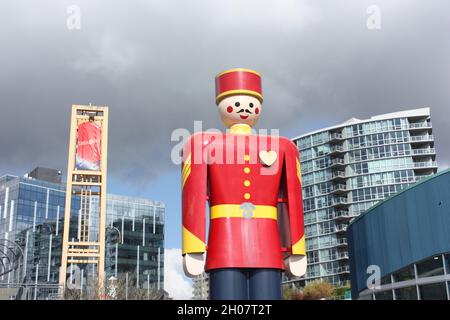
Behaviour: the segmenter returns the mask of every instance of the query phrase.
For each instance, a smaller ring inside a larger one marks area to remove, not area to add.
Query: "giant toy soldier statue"
[[[306,271],[306,264],[300,167],[298,150],[290,140],[284,137],[253,134],[252,129],[261,114],[263,100],[260,74],[252,70],[239,68],[226,71],[216,76],[216,101],[222,121],[229,130],[225,133],[203,132],[192,135],[183,147],[182,178],[182,249],[184,270],[188,276],[193,277],[205,271],[210,274],[210,299],[281,299],[281,274],[284,269],[292,276],[302,276]],[[206,201],[209,202],[210,215],[208,244],[206,244]]]

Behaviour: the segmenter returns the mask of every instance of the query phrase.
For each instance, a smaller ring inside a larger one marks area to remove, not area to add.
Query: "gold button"
[[[250,173],[250,168],[249,167],[245,167],[244,170],[244,171],[246,174]]]
[[[244,196],[244,197],[246,200],[250,199],[250,194],[249,193],[245,193]]]
[[[247,187],[251,186],[250,185],[250,181],[249,180],[245,180],[244,182],[244,186]]]
[[[244,155],[244,159],[245,161],[249,161],[250,160],[250,156],[248,155]]]

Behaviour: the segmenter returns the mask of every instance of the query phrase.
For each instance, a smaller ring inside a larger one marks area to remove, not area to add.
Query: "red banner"
[[[78,126],[77,136],[76,155],[76,169],[85,170],[100,170],[101,150],[101,129],[99,125],[94,122],[89,121],[83,123]]]

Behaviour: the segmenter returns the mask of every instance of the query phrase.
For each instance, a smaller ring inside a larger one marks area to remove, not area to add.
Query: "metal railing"
[[[434,136],[432,135],[421,135],[417,136],[411,136],[409,137],[411,142],[424,141],[434,140]]]
[[[345,231],[344,232],[346,231],[348,226],[345,224],[339,224],[341,225],[337,225],[335,228],[335,231],[337,232],[341,232]]]
[[[415,162],[414,164],[414,168],[428,168],[437,167],[437,163],[434,161],[430,161],[432,162]]]
[[[424,149],[412,149],[412,155],[422,155],[435,154],[435,148],[428,148]]]
[[[318,250],[320,247],[320,249],[332,247],[344,245],[346,245],[348,244],[346,239],[337,239],[337,240],[321,244],[322,245],[318,246]]]
[[[382,127],[380,131],[379,129],[374,130],[370,130],[355,132],[345,135],[340,133],[336,133],[330,134],[330,136],[326,139],[315,141],[315,143],[309,142],[303,144],[299,144],[298,147],[301,151],[302,150],[309,148],[334,140],[340,140],[366,135],[395,131],[411,129],[432,129],[432,123],[411,123],[406,125],[389,127]]]
[[[408,126],[408,128],[412,129],[419,128],[432,128],[432,127],[431,123],[410,123]]]
[[[334,205],[347,204],[348,203],[348,199],[345,197],[335,197],[337,198],[333,198],[332,203],[332,205]]]
[[[344,184],[335,184],[337,185],[332,185],[331,188],[331,192],[342,191],[347,191],[347,186]]]
[[[343,259],[349,259],[349,257],[348,253],[340,253],[336,255],[336,260]]]
[[[335,211],[331,213],[332,214],[325,217],[317,219],[316,217],[310,218],[304,220],[305,225],[314,224],[333,220],[341,218],[342,219],[347,219],[345,220],[351,219],[358,216],[345,210],[335,210]]]
[[[58,284],[43,284],[21,283],[0,283],[0,296],[4,299],[6,298],[12,300],[58,300],[62,299],[62,287]],[[5,297],[6,294],[9,297]]]
[[[334,219],[339,218],[351,218],[355,216],[351,214],[351,213],[345,210],[338,210],[333,213],[333,217]]]
[[[340,267],[331,269],[325,269],[325,271],[327,274],[328,275],[334,274],[345,273],[349,272],[349,266],[344,266]]]
[[[330,149],[330,153],[339,152],[344,152],[344,148],[343,146],[335,145],[337,146],[332,146]]]
[[[334,171],[332,174],[332,178],[345,178],[345,172],[343,171]]]
[[[349,258],[348,253],[338,253],[340,254],[335,254],[323,257],[320,261],[312,262],[313,263],[321,263],[334,261],[339,260],[347,259]]]
[[[331,135],[330,133],[329,139],[330,141],[335,140],[340,140],[344,139],[343,135],[340,133],[332,133]]]
[[[340,158],[334,158],[336,159],[332,159],[329,163],[329,167],[335,166],[338,165],[343,165],[345,164],[344,159]]]
[[[347,239],[338,239],[334,242],[336,246],[337,245],[347,245],[348,243],[347,244]]]

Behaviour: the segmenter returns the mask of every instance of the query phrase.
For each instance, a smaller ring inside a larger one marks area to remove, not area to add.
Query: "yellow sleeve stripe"
[[[189,165],[189,167],[182,178],[182,188],[184,188],[184,186],[191,172],[191,168]]]
[[[206,251],[206,244],[188,230],[183,226],[182,231],[182,254],[189,253],[202,253]]]
[[[303,235],[302,238],[296,243],[292,246],[291,251],[292,249],[292,254],[305,255],[306,255],[306,249],[305,238]]]
[[[187,172],[187,168],[191,166],[191,154],[189,154],[189,155],[184,163],[183,169],[182,172],[184,174],[182,174],[184,177],[186,170]]]
[[[301,174],[300,164],[298,158],[296,158],[296,165],[297,171],[297,175],[301,184],[302,181]]]
[[[182,174],[182,186],[183,188],[185,184],[187,180],[187,179],[191,172],[191,155],[190,153],[186,160],[183,167]]]

